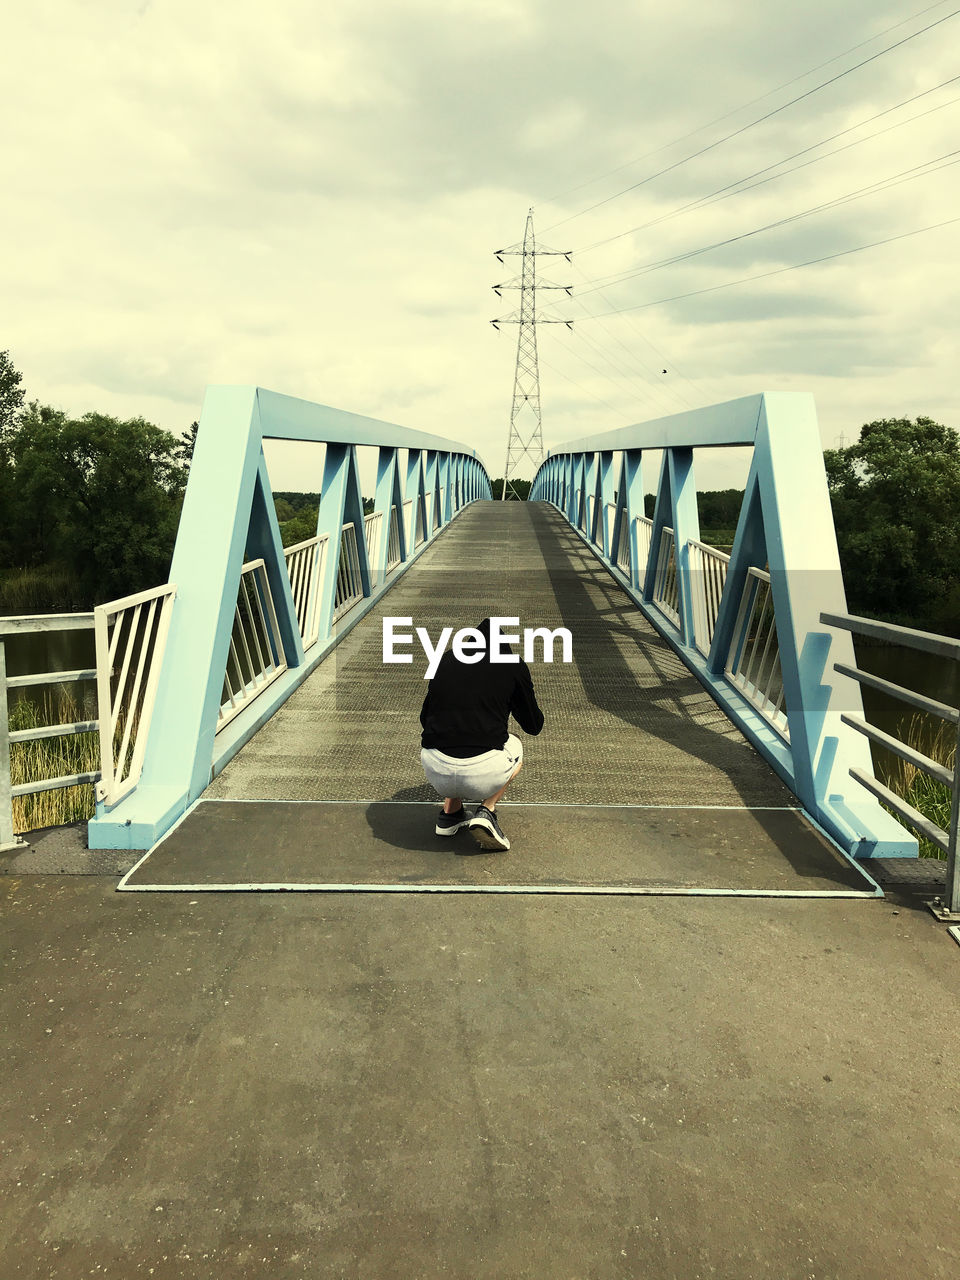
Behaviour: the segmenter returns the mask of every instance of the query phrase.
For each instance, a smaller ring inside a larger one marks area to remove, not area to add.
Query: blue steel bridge
[[[541,463],[527,503],[492,503],[489,476],[474,450],[460,443],[250,387],[213,387],[207,391],[168,584],[96,611],[104,754],[90,848],[145,850],[164,843],[123,886],[445,888],[557,892],[743,892],[876,894],[870,859],[917,856],[916,839],[879,803],[887,794],[874,777],[851,635],[860,623],[848,618],[812,397],[800,394],[761,394],[568,442]],[[436,802],[419,769],[418,738],[425,661],[417,648],[409,665],[383,664],[382,619],[403,616],[435,635],[494,614],[572,632],[573,663],[532,664],[547,721],[503,810],[515,847],[507,859],[438,859],[428,805]],[[324,443],[326,450],[316,536],[283,548],[263,449],[266,440]],[[698,447],[751,446],[753,459],[730,556],[699,540],[694,459]],[[364,515],[357,460],[360,446],[377,447],[375,510]],[[657,492],[652,518],[644,516],[643,489]],[[658,476],[644,463],[651,450],[662,451]]]

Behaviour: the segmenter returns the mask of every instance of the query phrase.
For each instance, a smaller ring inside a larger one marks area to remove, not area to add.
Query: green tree
[[[11,539],[16,521],[14,479],[12,459],[10,449],[10,438],[17,426],[22,415],[24,396],[21,373],[14,367],[8,351],[1,351],[0,356],[0,566],[8,564],[12,550]]]
[[[16,427],[22,413],[25,397],[25,393],[22,385],[22,375],[14,366],[10,358],[9,351],[0,351],[0,437],[4,437]]]
[[[850,609],[925,629],[960,633],[960,586],[957,568],[960,563],[960,438],[955,431],[924,416],[916,419],[885,419],[866,424],[857,443],[844,449],[825,451],[825,462]]]
[[[182,432],[175,447],[175,455],[178,460],[185,470],[189,471],[190,465],[195,447],[199,424],[196,419],[186,431]]]
[[[56,564],[70,569],[87,600],[99,602],[166,581],[176,529],[184,481],[176,437],[139,417],[125,421],[93,412],[74,420],[57,410],[32,402],[10,442],[18,511],[15,562],[19,564]]]
[[[511,489],[516,493],[518,501],[526,501],[529,497],[529,493],[533,482],[529,480],[511,479],[508,487],[507,501],[515,500]],[[503,488],[503,477],[495,479],[491,482],[493,500],[500,500]]]

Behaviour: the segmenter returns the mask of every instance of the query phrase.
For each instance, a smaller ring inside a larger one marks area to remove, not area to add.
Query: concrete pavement
[[[0,1105],[0,1276],[60,1279],[94,1275],[178,1278],[408,1277],[691,1280],[946,1280],[959,1274],[960,949],[912,899],[828,901],[337,895],[119,895],[109,877],[0,876],[5,961],[0,999],[5,1087]]]

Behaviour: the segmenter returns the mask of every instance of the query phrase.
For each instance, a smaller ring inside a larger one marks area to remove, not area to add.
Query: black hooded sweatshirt
[[[528,665],[521,659],[515,663],[492,663],[489,656],[490,620],[486,619],[475,628],[485,637],[486,647],[481,661],[472,664],[462,663],[450,648],[444,653],[428,689],[420,715],[423,747],[436,749],[455,758],[467,758],[503,747],[509,734],[508,722],[511,713],[526,733],[536,736],[543,729],[544,717],[536,699]]]

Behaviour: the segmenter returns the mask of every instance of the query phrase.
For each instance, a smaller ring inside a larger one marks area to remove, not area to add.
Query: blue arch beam
[[[917,841],[848,775],[852,765],[873,776],[869,744],[840,720],[843,712],[863,716],[859,684],[833,671],[833,662],[856,665],[850,633],[820,623],[820,613],[845,613],[845,595],[813,397],[797,393],[764,393],[567,442],[547,457],[534,478],[530,497],[556,506],[632,596],[636,604],[793,791],[803,807],[852,857],[917,856]],[[703,588],[693,569],[690,543],[699,541],[693,450],[697,447],[753,446],[753,458],[711,645],[706,657],[696,642],[696,593]],[[728,658],[736,638],[741,604],[750,569],[769,570],[789,734],[781,735],[726,677]],[[674,529],[679,625],[657,608],[653,598],[662,530]],[[664,451],[648,552],[640,557],[636,520],[642,514],[641,458],[644,450]],[[582,516],[589,496],[615,505],[614,546],[607,548],[595,516],[591,528]],[[620,485],[614,500],[596,474],[609,473],[606,459],[621,451]],[[629,513],[630,563],[626,573],[617,565],[621,512]]]

